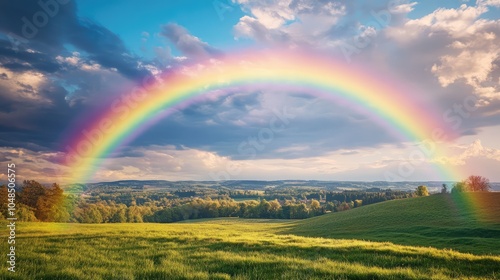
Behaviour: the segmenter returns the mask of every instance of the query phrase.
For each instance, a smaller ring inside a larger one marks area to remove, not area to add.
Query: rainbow
[[[411,142],[434,138],[433,134],[439,132],[451,138],[453,134],[439,121],[443,119],[435,111],[430,104],[426,104],[417,98],[418,94],[392,81],[354,65],[350,65],[334,59],[298,52],[278,50],[276,51],[248,51],[199,62],[177,68],[164,75],[159,82],[150,83],[134,89],[109,103],[106,110],[96,113],[94,118],[77,131],[63,148],[68,152],[64,163],[71,168],[71,182],[88,182],[105,159],[112,153],[139,134],[153,123],[177,109],[196,102],[201,102],[212,94],[228,94],[240,90],[292,91],[307,93],[328,98],[366,115],[384,130],[405,141]],[[445,179],[457,179],[454,171],[441,166]]]

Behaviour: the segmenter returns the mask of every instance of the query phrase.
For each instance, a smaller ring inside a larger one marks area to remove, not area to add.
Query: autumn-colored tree
[[[465,182],[467,187],[467,190],[473,192],[487,192],[490,190],[490,186],[489,181],[488,179],[481,176],[480,176],[473,175],[469,176]]]
[[[65,196],[63,190],[59,185],[54,183],[51,187],[46,187],[34,180],[25,180],[23,183],[22,189],[19,195],[19,202],[23,204],[33,211],[36,217],[40,221],[68,222],[71,217],[65,204]]]
[[[429,196],[429,194],[428,190],[426,186],[420,185],[422,186],[418,186],[415,192],[416,195],[419,196]]]
[[[363,203],[363,201],[361,200],[354,200],[354,207],[361,207]]]
[[[311,216],[315,216],[319,214],[321,211],[321,206],[319,201],[315,199],[312,199],[311,202],[310,207],[311,211],[310,214]]]
[[[54,183],[51,187],[45,188],[44,194],[39,197],[37,201],[35,214],[38,219],[42,221],[48,221],[65,222],[69,220],[69,214],[66,210],[64,206],[64,201],[65,197],[63,191],[59,185]]]

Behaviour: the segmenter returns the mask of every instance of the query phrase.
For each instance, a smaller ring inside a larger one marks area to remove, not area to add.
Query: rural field
[[[0,279],[495,279],[500,278],[500,198],[500,193],[476,193],[460,199],[444,195],[390,201],[299,221],[281,220],[255,220],[234,218],[201,220],[168,224],[74,224],[52,223],[21,223],[17,231],[16,253],[17,257],[16,274],[9,273],[4,268],[0,273]],[[483,203],[478,207],[468,207],[470,199]],[[2,253],[7,250],[7,242],[2,242]]]

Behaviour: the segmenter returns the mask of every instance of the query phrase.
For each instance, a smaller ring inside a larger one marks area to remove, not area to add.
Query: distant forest
[[[303,219],[331,212],[338,212],[383,201],[429,195],[427,187],[419,185],[415,191],[403,191],[375,188],[351,191],[327,191],[323,189],[311,187],[268,188],[255,190],[247,189],[238,189],[238,185],[231,188],[208,188],[194,184],[185,186],[180,189],[149,188],[144,186],[131,186],[123,185],[110,187],[105,185],[89,188],[79,185],[80,191],[69,189],[67,193],[57,184],[45,185],[33,180],[27,180],[20,186],[13,189],[4,185],[0,186],[0,199],[5,202],[15,202],[15,216],[21,221],[62,222],[93,223],[154,222],[165,223],[193,219],[227,217],[278,219]],[[489,191],[491,188],[488,180],[480,176],[470,176],[468,179],[454,184],[451,192],[482,191]],[[0,219],[14,216],[8,203],[0,203]],[[443,184],[442,193],[448,193],[447,185]]]

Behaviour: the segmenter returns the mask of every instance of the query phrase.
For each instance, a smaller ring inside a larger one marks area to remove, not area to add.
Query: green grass
[[[500,254],[500,193],[471,193],[464,196],[436,195],[425,197],[392,201],[369,205],[343,212],[328,214],[298,222],[286,233],[306,236],[336,238],[353,238],[374,241],[388,241],[403,245],[430,246],[438,248],[449,248],[463,252],[468,252],[478,254]]]
[[[301,221],[226,219],[203,220],[190,223],[162,224],[101,224],[97,225],[40,223],[21,223],[17,233],[17,272],[13,274],[6,271],[6,263],[0,273],[0,279],[455,279],[496,279],[500,273],[500,266],[498,224],[492,216],[479,221],[473,211],[451,206],[440,206],[447,197],[432,196],[424,198],[388,202]],[[454,246],[444,246],[449,238],[446,229],[456,229],[455,233],[466,232],[472,226],[477,234],[484,235],[490,230],[492,235],[470,240],[476,245],[486,242],[489,246],[479,246],[475,254],[459,252],[469,250],[473,245],[459,242]],[[425,232],[431,234],[434,227],[436,231],[431,241],[436,243],[436,247],[449,247],[455,250],[399,245],[388,242],[362,241],[363,236],[404,244],[409,244],[429,241]],[[1,242],[1,252],[7,252],[7,242]],[[338,234],[350,239],[333,239]],[[488,208],[495,208],[496,198]],[[423,208],[412,210],[408,208],[418,206]]]

